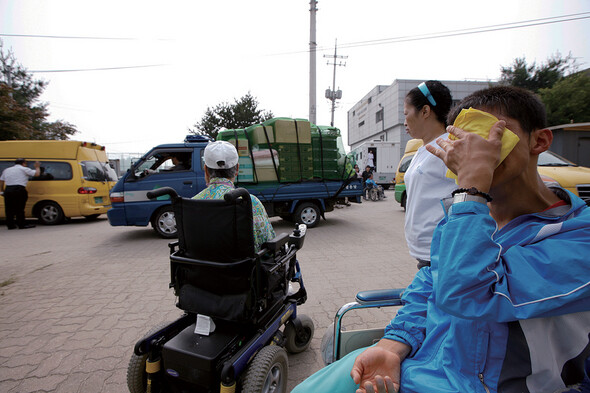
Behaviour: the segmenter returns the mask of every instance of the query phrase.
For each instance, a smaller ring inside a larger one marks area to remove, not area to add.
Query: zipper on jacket
[[[480,373],[479,372],[478,377],[484,388],[486,392],[486,393],[490,393],[490,391],[486,384],[485,385],[483,373]]]

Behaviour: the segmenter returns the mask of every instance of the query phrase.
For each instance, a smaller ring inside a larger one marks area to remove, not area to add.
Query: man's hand
[[[361,385],[356,393],[393,393],[399,391],[400,381],[400,369],[401,363],[410,350],[409,346],[400,342],[384,339],[382,339],[377,345],[369,348],[360,354],[356,359],[351,372],[351,376],[356,384]]]
[[[500,162],[500,155],[502,144],[501,139],[506,125],[505,121],[501,120],[494,124],[490,130],[488,139],[487,140],[474,133],[467,132],[459,128],[452,126],[447,127],[447,131],[456,137],[456,140],[446,140],[441,138],[437,139],[437,144],[443,149],[438,149],[430,145],[425,146],[427,150],[441,159],[449,169],[457,175],[459,187],[467,188],[474,187],[483,192],[489,192],[492,181],[494,171]]]
[[[34,166],[36,168],[40,168],[41,166],[41,162],[39,161],[35,161]]]

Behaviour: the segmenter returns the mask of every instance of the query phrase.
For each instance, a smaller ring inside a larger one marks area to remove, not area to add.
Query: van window
[[[69,180],[73,178],[72,169],[69,163],[63,162],[45,161],[41,161],[41,175],[38,177],[33,177],[29,179],[32,181],[55,180]],[[0,174],[5,169],[14,165],[14,161],[0,161]],[[36,160],[32,159],[27,161],[28,167],[34,170],[34,163]]]
[[[69,180],[73,178],[72,168],[70,164],[66,162],[61,162],[41,161],[41,175],[38,177],[34,177],[30,179],[33,181],[56,180]],[[29,168],[34,169],[34,160],[27,162]]]
[[[407,170],[409,166],[414,155],[413,153],[412,155],[405,157],[400,164],[399,167],[398,171],[401,173],[405,173]]]
[[[91,181],[117,181],[117,177],[115,172],[107,163],[103,163],[96,161],[81,161],[80,164],[82,168],[83,172],[83,176],[86,180]]]

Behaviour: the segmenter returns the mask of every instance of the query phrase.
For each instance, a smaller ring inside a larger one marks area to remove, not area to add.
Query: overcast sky
[[[308,0],[202,0],[171,1],[0,0],[0,33],[6,49],[12,49],[18,61],[30,71],[57,71],[120,68],[111,70],[56,72],[35,72],[35,77],[50,81],[42,99],[48,102],[52,120],[61,119],[74,124],[80,132],[72,138],[106,145],[108,152],[144,152],[155,144],[180,142],[209,106],[241,97],[249,91],[260,101],[260,108],[270,110],[277,116],[309,118],[309,64],[310,8]],[[338,55],[347,55],[346,66],[337,68],[336,87],[344,92],[336,110],[335,125],[341,129],[346,140],[346,112],[376,85],[389,85],[396,79],[497,80],[501,66],[509,66],[516,57],[526,57],[528,62],[543,62],[558,51],[564,56],[571,52],[582,68],[590,68],[590,0],[399,1],[387,0],[319,0],[317,16],[317,123],[329,125],[331,104],[324,97],[325,89],[331,87],[333,67],[327,65],[324,55],[333,56],[334,44],[338,39]],[[49,36],[53,37],[18,37],[9,35]],[[469,35],[466,31],[490,30]]]

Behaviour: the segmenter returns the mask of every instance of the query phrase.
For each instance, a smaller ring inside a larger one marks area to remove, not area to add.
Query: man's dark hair
[[[518,121],[523,130],[529,134],[536,130],[545,128],[547,124],[545,106],[535,94],[528,90],[512,86],[498,86],[477,91],[463,99],[448,115],[448,124],[453,124],[462,109],[469,109],[470,107],[485,111],[493,110]]]
[[[422,109],[427,104],[435,114],[438,121],[442,123],[446,126],[447,114],[448,114],[452,104],[452,96],[450,90],[445,85],[438,81],[434,80],[430,80],[425,82],[426,85],[437,105],[432,105],[421,90],[417,86],[408,92],[405,99],[407,103],[413,106],[418,110]]]
[[[232,179],[236,176],[237,172],[237,165],[233,167],[225,169],[215,169],[208,167],[207,166],[209,177],[211,178],[215,177],[219,178],[223,178]]]
[[[15,160],[15,164],[17,165],[21,165],[27,162],[25,158],[18,158]]]

